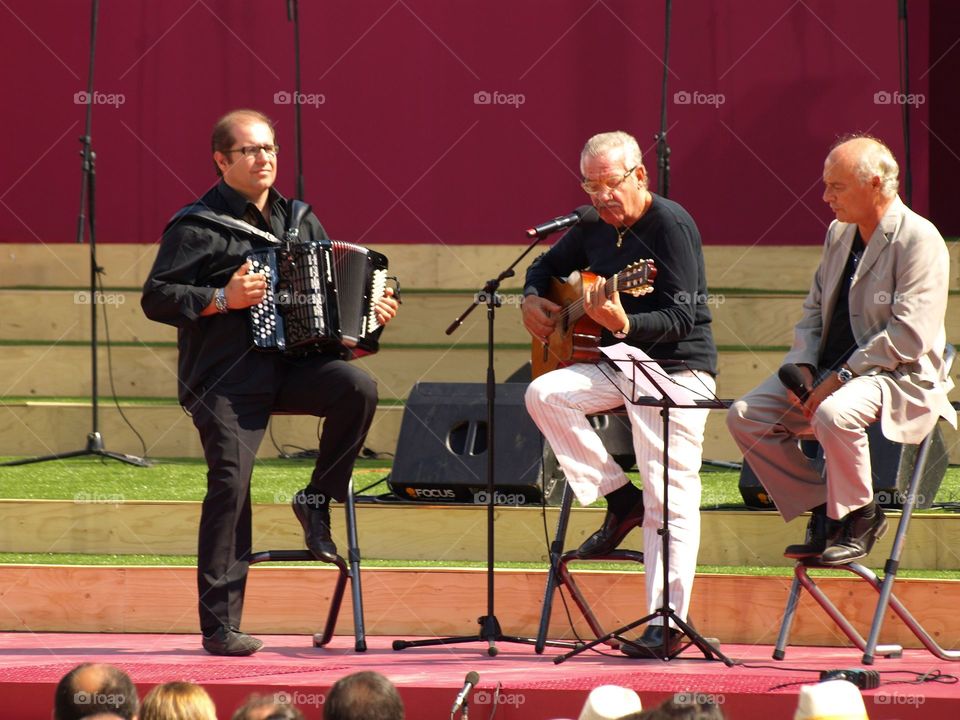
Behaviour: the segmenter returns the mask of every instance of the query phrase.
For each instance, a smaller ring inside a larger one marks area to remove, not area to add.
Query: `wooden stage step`
[[[414,384],[421,381],[483,383],[488,355],[484,346],[454,346],[448,348],[388,347],[379,353],[355,361],[377,381],[381,399],[406,399]],[[2,397],[83,397],[89,395],[91,353],[87,346],[67,345],[7,344],[0,353],[0,377],[5,378]],[[120,397],[169,398],[175,397],[177,352],[176,347],[158,346],[117,346],[112,348],[113,386]],[[753,387],[779,367],[784,355],[782,351],[743,351],[721,352],[717,393],[723,397],[737,397]],[[496,349],[494,369],[499,383],[521,370],[530,360],[528,347],[504,346]],[[107,348],[101,347],[98,355],[99,383],[102,392],[111,387]]]
[[[486,280],[510,264],[525,248],[520,244],[473,245],[392,244],[370,246],[389,256],[391,273],[399,275],[404,286],[439,289],[460,288],[481,288]],[[713,288],[752,288],[776,291],[808,291],[823,248],[819,244],[806,246],[706,245],[704,255],[709,286]],[[89,285],[89,246],[76,244],[8,243],[0,246],[0,287],[29,286],[84,288]],[[152,265],[157,249],[155,244],[100,243],[97,248],[98,263],[104,270],[105,287],[141,287]],[[951,262],[951,289],[960,290],[960,242],[947,241]],[[516,276],[503,282],[503,289],[520,288],[528,262],[523,261]]]
[[[195,555],[200,503],[124,501],[122,497],[100,493],[93,487],[70,501],[40,500],[0,500],[0,552],[45,553]],[[486,558],[486,506],[359,502],[357,520],[362,555],[365,559],[405,561],[483,562]],[[784,547],[801,539],[807,522],[804,516],[786,524],[774,511],[713,510],[702,512],[701,542],[698,561],[701,565],[785,567],[790,564],[781,554]],[[559,509],[548,506],[545,515],[540,507],[500,507],[496,509],[495,558],[505,562],[548,562],[550,541],[554,533]],[[901,563],[904,569],[960,570],[960,558],[949,549],[960,546],[960,517],[946,513],[922,513],[914,515]],[[289,507],[290,498],[281,493],[274,504],[254,505],[254,546],[258,549],[302,547],[303,535]],[[601,524],[606,510],[595,508],[573,508],[565,546],[575,548]],[[333,510],[333,530],[338,547],[346,547],[343,517],[338,507]],[[889,554],[894,534],[891,530],[870,555],[878,562]],[[621,547],[642,551],[642,533],[635,529]],[[543,537],[545,523],[550,539]]]
[[[0,303],[5,309],[0,325],[0,339],[13,341],[88,342],[90,337],[90,298],[87,290],[41,289],[0,289]],[[792,328],[802,313],[802,295],[769,292],[748,294],[727,291],[711,294],[709,299],[715,339],[718,345],[752,347],[787,346],[792,342]],[[487,327],[486,312],[473,312],[453,336],[445,336],[445,329],[473,300],[472,292],[426,291],[405,291],[401,312],[384,335],[384,342],[389,344],[445,346],[485,343]],[[102,312],[98,317],[100,340],[105,340],[103,313],[106,313],[110,339],[115,343],[152,343],[176,341],[176,329],[147,319],[140,309],[140,292],[129,290],[108,290],[98,297]],[[495,335],[497,343],[526,344],[530,337],[522,325],[519,308],[523,296],[515,293],[502,293],[502,305],[496,316]],[[960,320],[948,314],[948,336],[960,337]]]
[[[91,423],[90,403],[51,403],[30,401],[0,404],[0,456],[30,456],[73,451],[83,448]],[[162,405],[124,405],[124,413],[146,442],[148,456],[156,458],[173,457],[203,457],[193,422],[177,404],[169,403]],[[141,454],[140,442],[110,400],[103,400],[99,409],[99,426],[110,451]],[[404,411],[403,406],[380,404],[365,445],[373,451],[395,453]],[[274,436],[278,445],[304,448],[316,446],[318,421],[305,415],[273,418]],[[710,413],[705,430],[703,458],[739,462],[741,454],[727,431],[724,413],[717,411]],[[960,464],[960,434],[944,423],[940,423],[951,464]],[[258,457],[276,457],[278,453],[267,437],[261,445]]]
[[[404,244],[370,246],[389,256],[391,273],[399,276],[403,285],[418,288],[481,288],[486,280],[510,264],[525,248],[521,245],[465,245]],[[743,287],[773,290],[808,290],[822,250],[820,246],[707,246],[703,248],[710,287]],[[89,246],[72,244],[11,243],[0,246],[0,287],[29,286],[84,288],[89,285]],[[152,265],[157,249],[156,244],[136,244],[102,243],[97,246],[98,264],[105,269],[104,284],[108,287],[141,287]],[[516,276],[505,281],[503,289],[520,288],[528,262],[523,261]],[[955,263],[951,279],[960,278]],[[956,256],[956,243],[950,243],[952,257]]]
[[[92,426],[90,403],[19,402],[14,404],[0,404],[0,456],[35,456],[79,450],[86,446],[86,435]],[[162,405],[123,405],[123,413],[144,439],[147,447],[146,455],[153,458],[188,457],[197,458],[203,456],[197,432],[190,418],[182,408],[171,401]],[[138,455],[143,452],[140,442],[111,401],[106,399],[101,401],[98,414],[100,431],[106,442],[108,450]],[[278,445],[299,448],[315,448],[317,444],[318,419],[307,416],[279,416],[271,419],[271,426]],[[381,404],[378,408],[365,444],[378,452],[395,452],[403,411],[403,406]],[[261,446],[257,457],[275,457],[279,454],[267,434]]]
[[[67,452],[83,448],[91,423],[90,403],[69,404],[37,402],[0,403],[0,456],[30,456]],[[202,450],[192,420],[175,403],[155,406],[141,405],[124,406],[124,414],[145,440],[148,456],[156,458],[173,457],[202,457]],[[110,451],[141,454],[140,442],[110,400],[104,400],[99,407],[99,426]],[[395,454],[404,410],[401,405],[381,405],[378,409],[365,445],[375,451]],[[315,447],[317,439],[317,420],[306,416],[291,416],[272,419],[275,438],[279,446]],[[711,412],[705,432],[704,457],[716,460],[739,460],[740,454],[726,428],[724,415],[720,412]],[[276,457],[278,453],[267,436],[259,449],[258,457]],[[945,425],[945,438],[951,453],[960,453],[953,431]]]
[[[195,568],[183,567],[0,566],[0,630],[40,632],[126,632],[197,633]],[[478,630],[475,618],[486,611],[486,571],[459,569],[432,570],[367,568],[361,571],[367,635],[422,636],[474,635]],[[694,587],[689,618],[701,632],[727,643],[774,644],[789,587],[790,578],[699,574]],[[252,569],[247,587],[243,626],[248,633],[305,634],[320,630],[337,571],[322,567],[257,567]],[[645,615],[643,573],[636,572],[584,571],[577,578],[601,625],[612,628]],[[505,633],[533,637],[537,632],[546,576],[546,571],[502,570],[495,572],[495,611]],[[958,581],[901,580],[895,592],[945,648],[960,647],[960,632],[955,621]],[[865,635],[876,597],[860,580],[844,577],[823,578],[821,586]],[[849,644],[803,593],[791,635],[792,645],[845,646]],[[885,623],[881,641],[917,648],[917,640],[892,615]],[[550,638],[573,638],[561,601],[556,600],[551,618]],[[347,592],[340,615],[336,634],[353,633],[351,600]],[[589,630],[571,604],[576,632],[589,637]]]

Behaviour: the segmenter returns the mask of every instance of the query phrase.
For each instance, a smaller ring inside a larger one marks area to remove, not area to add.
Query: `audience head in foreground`
[[[144,697],[140,711],[139,720],[217,720],[216,708],[208,693],[199,685],[188,682],[169,682],[155,687]]]
[[[333,685],[324,705],[324,720],[403,720],[405,715],[402,701],[396,688],[385,676],[373,671],[364,671],[347,675],[339,680]]]
[[[92,663],[82,663],[70,671],[61,679],[56,688],[53,714],[54,720],[77,720],[107,713],[111,713],[125,720],[131,720],[137,716],[138,700],[136,689],[128,675],[120,669],[108,664]]]

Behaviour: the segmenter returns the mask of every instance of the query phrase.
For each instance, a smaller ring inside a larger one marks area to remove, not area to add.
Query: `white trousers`
[[[551,446],[571,488],[583,506],[629,483],[624,472],[609,454],[586,416],[616,408],[632,395],[632,381],[607,365],[576,364],[541,375],[531,383],[526,393],[526,405],[529,413]],[[683,620],[687,618],[699,547],[701,483],[699,474],[704,431],[708,410],[692,409],[670,410],[669,468],[670,586],[670,605]],[[626,402],[626,409],[632,428],[634,450],[643,484],[644,506],[643,540],[647,609],[650,613],[662,606],[663,592],[662,543],[658,532],[663,516],[663,419],[659,408],[640,406]],[[698,371],[684,371],[669,376],[676,382],[698,393],[714,392],[716,383],[710,374]],[[650,624],[663,624],[658,617]]]

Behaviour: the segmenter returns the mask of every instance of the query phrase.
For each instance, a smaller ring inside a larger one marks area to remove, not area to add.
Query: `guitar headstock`
[[[639,297],[648,294],[653,291],[653,281],[658,271],[653,260],[648,259],[637,261],[629,265],[617,274],[617,291],[625,292],[635,297]]]

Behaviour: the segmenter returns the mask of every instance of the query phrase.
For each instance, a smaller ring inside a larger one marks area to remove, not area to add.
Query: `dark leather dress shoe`
[[[673,656],[679,649],[685,636],[681,631],[674,628],[668,628],[669,637],[667,644],[667,652],[664,656],[664,627],[659,625],[649,625],[640,637],[632,641],[622,643],[620,647],[622,653],[628,657],[642,659],[665,659]]]
[[[608,509],[602,527],[585,540],[577,550],[577,556],[581,558],[604,556],[616,549],[630,531],[643,523],[644,513],[643,497],[641,497],[627,514],[621,520]]]
[[[876,542],[884,535],[887,529],[887,522],[882,509],[879,505],[874,505],[874,517],[866,519],[863,515],[863,508],[850,512],[842,522],[841,532],[837,540],[822,553],[820,562],[825,565],[843,565],[862,559],[868,555]]]
[[[813,509],[807,526],[805,542],[801,544],[793,544],[786,547],[784,553],[785,557],[793,559],[808,559],[821,556],[825,549],[832,544],[839,533],[842,523],[827,517],[825,504]]]
[[[222,656],[250,656],[263,646],[262,641],[232,627],[220,627],[210,636],[204,635],[202,641],[203,648],[210,654]]]
[[[327,555],[333,557],[337,556],[337,549],[331,537],[329,506],[319,505],[302,490],[294,495],[292,502],[293,510],[304,531],[305,542],[308,549],[316,555]]]

